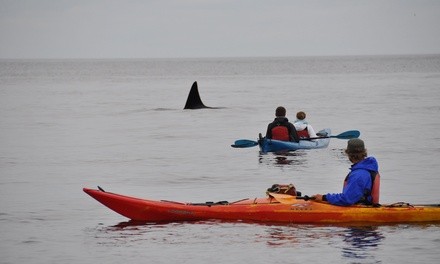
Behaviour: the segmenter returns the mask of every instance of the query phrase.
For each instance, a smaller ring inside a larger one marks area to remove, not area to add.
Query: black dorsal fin
[[[198,89],[197,81],[195,81],[192,86],[187,99],[184,109],[192,109],[211,108],[206,106],[205,106],[202,101],[199,94]]]

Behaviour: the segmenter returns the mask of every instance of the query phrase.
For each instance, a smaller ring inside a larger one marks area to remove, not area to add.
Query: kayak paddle
[[[307,140],[314,139],[330,138],[347,139],[357,138],[360,136],[360,132],[357,130],[351,130],[344,132],[337,135],[326,136],[320,137],[307,138]],[[240,139],[233,142],[235,143],[231,145],[231,147],[238,148],[246,148],[253,147],[258,145],[258,142],[256,141],[251,140],[247,139]]]

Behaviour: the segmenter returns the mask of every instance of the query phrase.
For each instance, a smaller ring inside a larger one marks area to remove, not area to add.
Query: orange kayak
[[[107,192],[99,188],[99,190],[84,188],[84,192],[117,213],[132,220],[150,222],[165,222],[215,220],[257,222],[304,223],[324,223],[328,224],[345,223],[407,223],[440,222],[440,204],[416,205],[405,203],[397,203],[375,207],[362,205],[348,206],[337,206],[293,196],[280,194],[276,194],[263,198],[245,199],[233,202],[224,201],[215,203],[210,202],[202,203],[189,203],[169,201],[143,199]]]

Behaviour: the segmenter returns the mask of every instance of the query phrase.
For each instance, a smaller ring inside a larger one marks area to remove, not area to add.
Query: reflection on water
[[[363,259],[374,260],[375,254],[372,254],[372,251],[375,251],[380,245],[382,240],[386,237],[379,231],[377,226],[369,226],[364,227],[358,227],[348,228],[342,238],[346,245],[342,249],[342,254],[344,258],[353,259]],[[375,261],[369,263],[380,263]]]
[[[155,224],[130,221],[112,225],[101,224],[94,228],[86,230],[89,240],[84,242],[95,251],[108,252],[110,248],[113,255],[119,256],[128,250],[135,256],[140,254],[159,259],[165,255],[176,258],[187,257],[182,263],[245,263],[251,258],[262,252],[268,253],[258,255],[258,263],[281,263],[273,260],[273,256],[295,256],[295,263],[303,263],[309,261],[321,263],[323,258],[328,263],[385,263],[387,256],[393,255],[407,245],[408,250],[401,253],[405,255],[404,259],[414,256],[409,250],[417,250],[424,254],[424,258],[431,260],[439,257],[435,250],[438,245],[438,225],[409,225],[373,226],[319,225],[264,223],[256,223],[213,221],[206,221],[167,223]],[[417,249],[413,247],[415,239],[420,243],[420,239],[429,242],[428,247]],[[402,241],[401,236],[402,232],[413,239],[408,242]],[[216,257],[216,262],[209,261],[214,253]],[[383,255],[384,251],[396,252]],[[217,254],[219,249],[226,254]],[[234,262],[236,257],[243,261]],[[428,248],[431,255],[425,255]],[[203,261],[195,261],[202,256]],[[283,263],[293,263],[288,261]]]
[[[141,244],[149,239],[156,239],[151,234],[157,233],[161,230],[166,230],[170,228],[174,225],[179,225],[179,223],[169,224],[158,224],[141,222],[133,221],[128,221],[126,222],[122,222],[115,225],[109,226],[100,225],[94,229],[96,243],[102,246],[107,246],[111,247],[125,245],[137,245]]]
[[[307,153],[303,151],[296,151],[294,152],[289,152],[271,153],[265,154],[260,152],[259,157],[259,163],[271,166],[281,166],[290,165],[295,167],[298,166],[298,167],[303,166],[307,164]]]
[[[187,241],[196,241],[211,235],[215,235],[226,238],[225,243],[235,240],[230,235],[234,233],[234,237],[241,241],[240,236],[253,236],[256,243],[263,243],[270,247],[281,248],[301,248],[325,246],[331,245],[333,247],[340,250],[342,257],[346,259],[368,260],[371,262],[375,255],[374,252],[380,247],[381,243],[385,238],[378,226],[357,226],[353,227],[341,226],[300,225],[292,224],[262,223],[229,222],[219,221],[207,221],[164,223],[159,224],[132,221],[122,222],[112,226],[101,226],[96,229],[96,237],[105,238],[105,242],[113,241],[114,244],[124,243],[131,243],[142,240],[146,241],[151,240],[155,240],[156,235],[169,237],[162,242],[183,243]]]
[[[264,153],[259,152],[258,158],[258,162],[269,167],[289,167],[301,169],[307,168],[322,167],[332,167],[337,165],[342,164],[346,166],[351,164],[348,159],[344,152],[344,148],[325,148],[327,149],[305,150],[300,150],[288,152]]]
[[[373,226],[345,227],[333,226],[297,225],[299,226],[273,226],[269,228],[267,236],[265,237],[267,245],[271,247],[290,247],[294,248],[301,247],[315,247],[331,245],[341,250],[342,258],[355,263],[360,263],[364,261],[368,263],[381,263],[381,261],[375,259],[376,254],[373,254],[381,244],[385,237],[380,231],[378,226]]]

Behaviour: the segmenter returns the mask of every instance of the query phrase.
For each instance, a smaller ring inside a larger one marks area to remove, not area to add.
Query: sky
[[[411,54],[440,54],[440,0],[435,0],[0,0],[0,58],[187,58],[222,57],[317,56]]]

